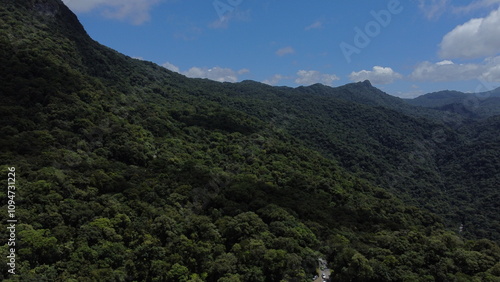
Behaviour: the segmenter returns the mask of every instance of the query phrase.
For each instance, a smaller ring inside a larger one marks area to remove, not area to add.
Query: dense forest
[[[444,111],[457,113],[472,118],[482,118],[500,115],[500,88],[496,88],[481,92],[473,93],[465,93],[457,91],[451,91],[447,90],[426,94],[413,99],[407,99],[406,102],[412,105],[426,107]],[[481,82],[478,86],[479,89],[487,89],[492,87],[485,82]]]
[[[149,62],[129,58],[90,39],[75,15],[59,0],[0,0],[0,161],[0,169],[3,179],[1,252],[5,262],[0,265],[2,281],[311,281],[318,266],[318,257],[327,260],[334,281],[500,281],[500,136],[500,115],[471,115],[444,107],[423,107],[381,92],[367,81],[334,88],[321,85],[294,88],[274,87],[252,81],[224,83],[186,77]],[[15,275],[8,272],[9,238],[8,206],[15,202]],[[15,167],[15,196],[7,197],[8,173]]]

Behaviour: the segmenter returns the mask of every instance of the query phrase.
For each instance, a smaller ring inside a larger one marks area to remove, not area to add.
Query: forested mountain
[[[318,84],[313,85],[306,87],[299,87],[297,88],[300,92],[311,93],[327,97],[331,97],[349,101],[365,105],[377,107],[378,106],[398,111],[414,117],[424,117],[439,120],[443,115],[443,113],[430,109],[416,107],[409,105],[407,100],[392,96],[372,86],[369,81],[353,83],[334,88]]]
[[[387,189],[409,203],[423,207],[444,217],[447,226],[456,230],[462,225],[466,226],[464,232],[469,236],[480,234],[479,239],[488,233],[490,239],[499,240],[500,236],[497,228],[499,209],[497,205],[486,205],[487,209],[480,209],[482,202],[470,198],[490,199],[499,196],[497,173],[492,173],[485,175],[490,185],[465,186],[455,182],[456,178],[453,174],[443,173],[442,168],[464,164],[449,163],[464,145],[471,143],[478,149],[477,153],[490,158],[492,162],[498,163],[500,159],[482,144],[493,142],[485,139],[472,140],[466,133],[477,125],[474,121],[455,113],[409,106],[395,107],[395,103],[374,102],[379,98],[372,98],[375,93],[387,101],[400,101],[376,89],[366,82],[335,88],[324,86],[299,87],[295,89],[284,87],[272,87],[261,83],[246,81],[234,84],[229,83],[217,84],[207,80],[195,80],[191,91],[198,93],[211,93],[203,97],[222,105],[244,112],[261,120],[267,121],[271,126],[287,132],[326,157],[333,160],[357,176]],[[477,214],[489,216],[483,217],[479,216],[471,218],[462,216],[463,208],[472,205]],[[472,175],[466,174],[469,183],[474,183],[478,180]],[[483,128],[491,134],[496,134],[495,126]],[[347,89],[354,94],[356,102],[346,96]],[[320,88],[324,91],[311,91],[311,88]],[[419,112],[428,118],[417,117]],[[409,110],[416,114],[407,115]],[[379,103],[376,107],[370,103]],[[449,185],[450,181],[457,185]],[[497,164],[495,171],[500,168]]]
[[[0,264],[2,281],[311,281],[320,257],[328,261],[334,281],[499,281],[500,269],[498,190],[500,170],[499,116],[475,122],[452,113],[409,106],[373,87],[367,82],[332,88],[320,85],[294,88],[273,87],[255,82],[220,83],[202,79],[190,79],[148,62],[131,59],[90,39],[74,14],[59,0],[0,0],[0,125],[0,166],[5,180],[9,167],[16,167],[16,275],[8,274],[9,264]],[[4,255],[11,249],[6,239],[1,248]],[[7,231],[7,220],[1,221],[0,228]],[[7,197],[2,198],[3,208],[7,212]]]
[[[447,90],[426,94],[413,99],[404,100],[408,103],[415,106],[420,106],[459,114],[468,118],[483,118],[498,115],[500,115],[500,88],[498,88],[493,90],[479,93],[465,93],[457,91],[451,91]]]

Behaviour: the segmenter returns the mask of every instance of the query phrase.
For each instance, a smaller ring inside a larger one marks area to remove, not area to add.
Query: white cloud
[[[206,78],[217,81],[222,82],[238,82],[238,73],[232,69],[226,68],[215,67],[211,68],[205,68],[193,67],[188,70],[189,71],[182,73],[189,77],[196,78]]]
[[[435,20],[439,18],[443,13],[447,11],[450,0],[419,0],[419,7],[422,12],[423,12],[425,17],[430,20]]]
[[[310,25],[306,27],[305,26],[305,30],[318,29],[322,28],[323,26],[322,22],[321,21],[317,21],[315,22]]]
[[[178,67],[174,65],[169,62],[165,62],[162,66],[170,70],[175,72],[180,73],[180,71],[179,67]]]
[[[450,65],[455,64],[451,61],[449,60],[442,60],[444,61],[437,62],[436,65],[441,66],[446,65]]]
[[[279,56],[283,56],[288,54],[292,54],[296,52],[295,51],[292,47],[288,46],[289,47],[285,47],[280,49],[276,51],[276,54]]]
[[[237,70],[237,74],[241,75],[244,74],[251,72],[249,71],[251,70],[244,68],[246,69],[242,69],[238,71]]]
[[[500,82],[500,56],[496,56],[498,57],[489,58],[485,60],[486,66],[484,69],[483,73],[481,75],[481,79],[488,82]]]
[[[245,68],[236,71],[229,68],[222,68],[217,66],[212,68],[202,67],[193,67],[186,71],[181,71],[180,68],[168,62],[162,64],[162,66],[172,71],[180,73],[188,77],[195,78],[205,78],[216,81],[221,82],[237,82],[239,79],[239,75],[247,74],[251,71]]]
[[[84,1],[76,0],[62,0],[72,11],[84,13],[99,8],[103,8],[102,15],[109,18],[118,19],[127,19],[131,20],[133,24],[139,25],[149,20],[150,18],[150,11],[153,6],[163,0],[88,0]]]
[[[297,73],[298,78],[295,79],[295,83],[302,85],[309,85],[317,83],[321,83],[325,85],[332,85],[333,81],[335,81],[341,79],[337,76],[333,74],[323,74],[318,71],[312,70],[299,70]]]
[[[486,18],[478,18],[472,19],[464,24],[456,27],[450,32],[444,36],[440,45],[440,49],[439,53],[442,58],[476,58],[494,55],[498,54],[500,50],[500,8],[490,13]]]
[[[487,8],[500,3],[500,0],[478,0],[480,1],[475,1],[465,6],[461,6],[453,7],[453,12],[456,13],[468,13],[472,11],[480,9]]]
[[[106,5],[107,0],[91,0],[87,1],[69,0],[63,0],[64,4],[68,6],[72,11],[77,12],[88,12],[97,7],[102,5]]]
[[[477,78],[480,73],[479,66],[475,64],[455,64],[450,61],[444,61],[436,63],[425,61],[417,66],[409,77],[415,80],[424,81],[453,81],[468,80],[472,79]]]
[[[261,82],[272,86],[273,86],[278,84],[280,81],[284,79],[288,79],[289,78],[280,74],[275,74],[270,78],[263,81]]]
[[[478,79],[490,82],[500,82],[500,56],[496,57],[488,58],[481,63],[456,64],[451,61],[447,60],[435,63],[432,63],[427,61],[420,64],[415,68],[410,76],[411,79],[422,81],[444,82],[445,81],[455,81],[474,80]]]
[[[351,80],[356,82],[359,81],[370,80],[371,83],[376,84],[389,84],[393,82],[398,79],[402,79],[402,75],[398,73],[393,71],[392,68],[388,67],[374,66],[371,71],[363,70],[357,72],[353,72],[348,76]]]

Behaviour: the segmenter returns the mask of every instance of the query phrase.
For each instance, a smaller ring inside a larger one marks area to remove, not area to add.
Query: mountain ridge
[[[500,109],[500,87],[495,89],[483,92],[475,93],[467,93],[456,91],[445,90],[426,94],[420,96],[412,99],[405,99],[405,101],[411,105],[457,113],[466,116],[474,118],[484,118],[500,114],[499,107]]]

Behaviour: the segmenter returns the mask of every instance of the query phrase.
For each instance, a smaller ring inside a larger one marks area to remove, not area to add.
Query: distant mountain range
[[[500,114],[500,88],[498,88],[490,91],[478,93],[465,93],[457,91],[451,91],[447,90],[426,94],[413,99],[406,99],[405,101],[412,105],[452,112],[460,114],[472,118],[483,118]]]

